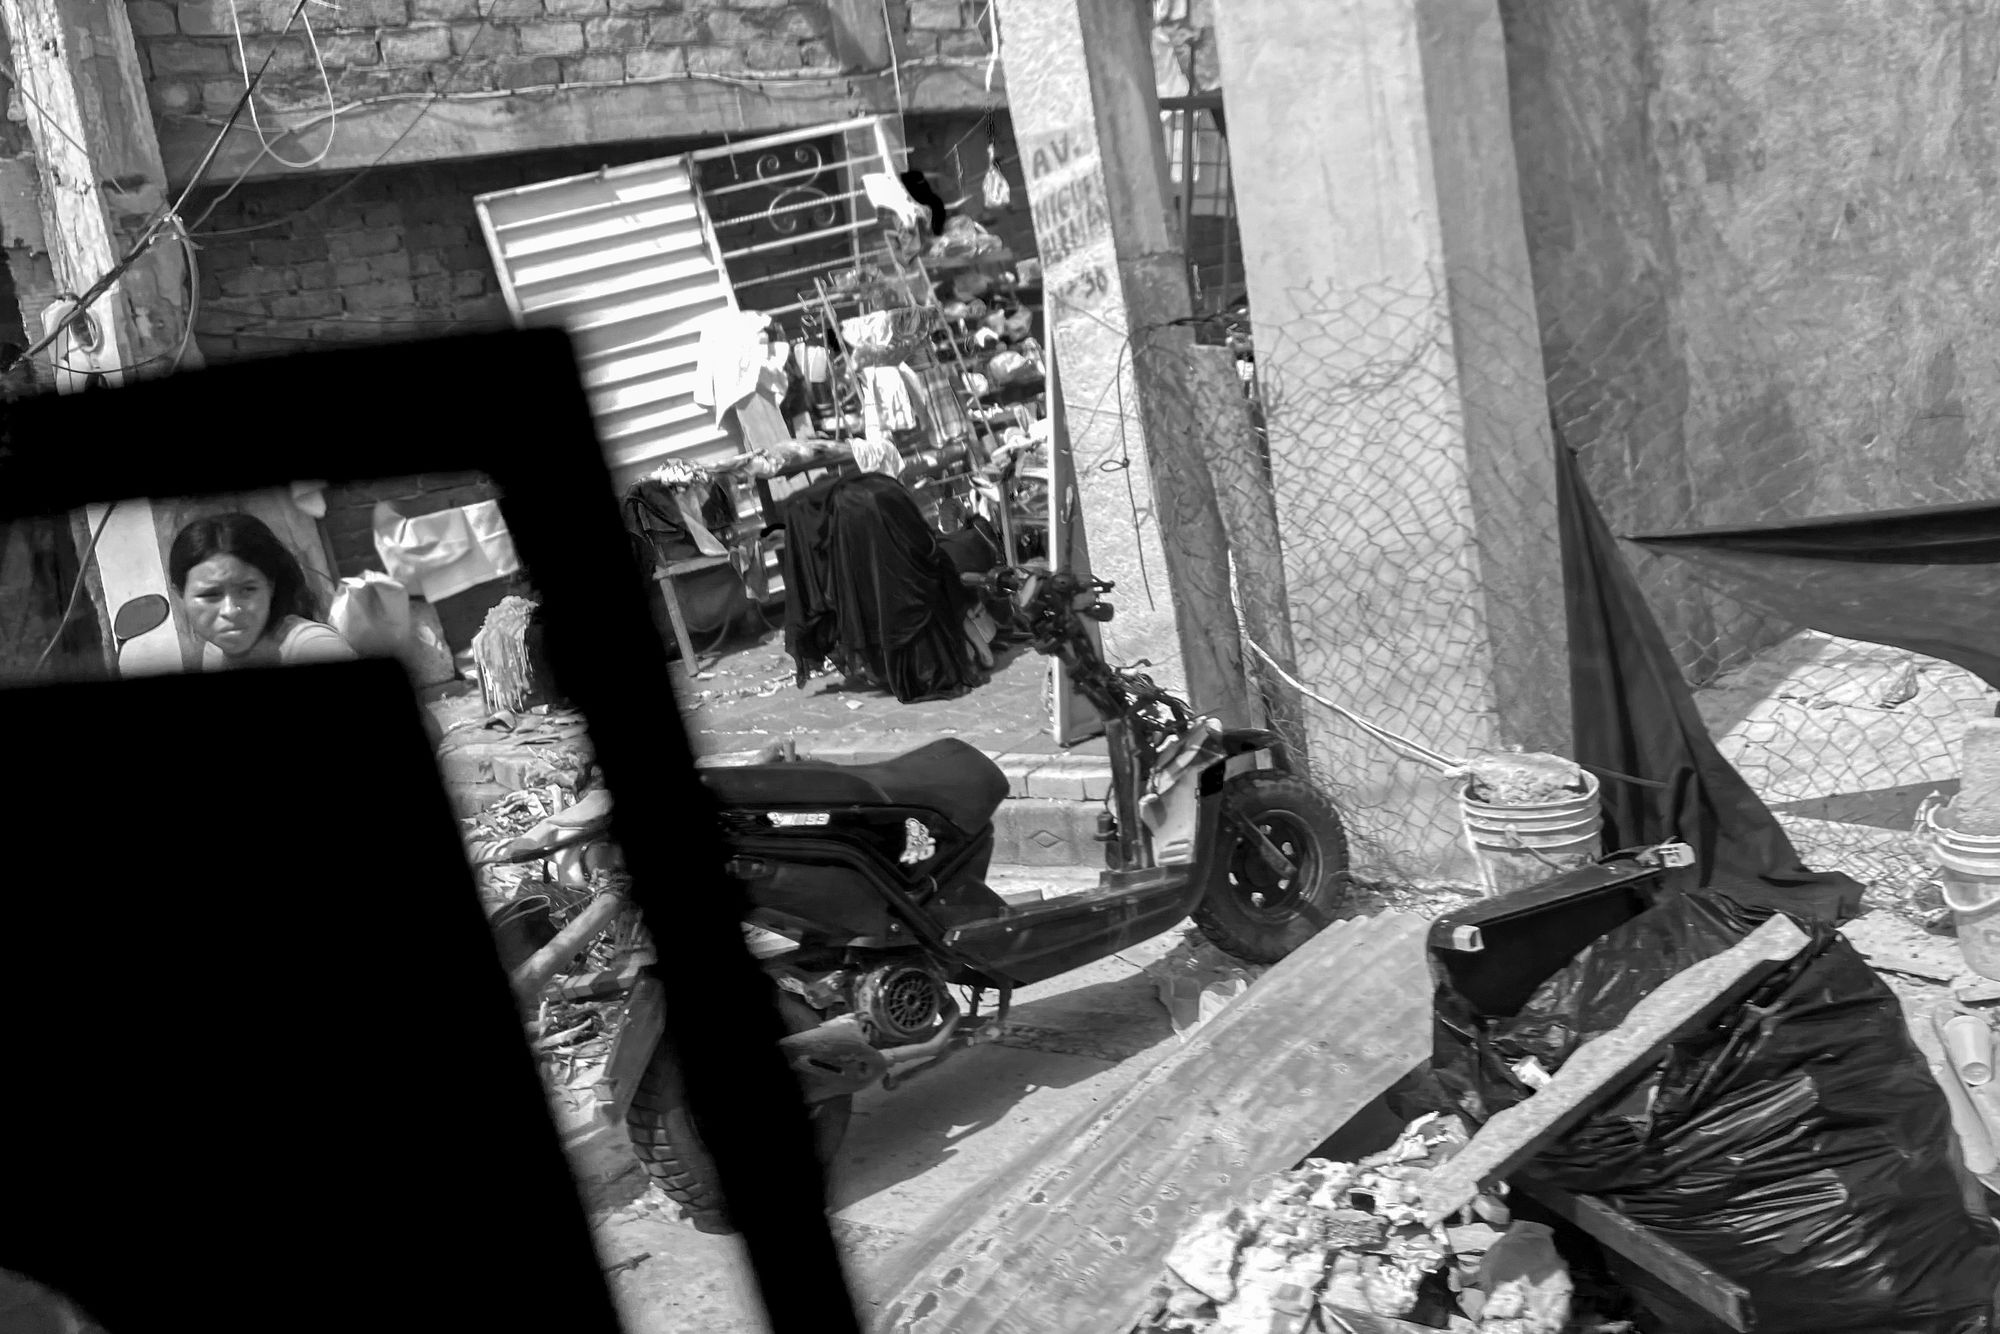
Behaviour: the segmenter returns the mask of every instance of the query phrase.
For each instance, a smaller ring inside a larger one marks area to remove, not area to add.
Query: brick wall
[[[842,72],[832,14],[825,0],[444,0],[338,0],[337,7],[307,5],[320,53],[317,61],[301,25],[284,32],[296,0],[234,0],[252,70],[275,51],[260,89],[260,104],[276,109],[323,108],[327,100],[318,65],[323,60],[336,105],[443,90],[458,93],[753,73],[778,76]],[[153,107],[160,117],[226,116],[245,86],[230,0],[127,0],[146,67]],[[891,29],[901,59],[973,58],[986,54],[982,0],[900,0],[890,5]]]

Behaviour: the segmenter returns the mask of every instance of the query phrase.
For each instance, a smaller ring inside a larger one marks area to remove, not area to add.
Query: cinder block
[[[562,77],[559,58],[548,56],[529,58],[506,59],[495,62],[494,87],[501,89],[515,89],[557,85]]]
[[[368,313],[406,309],[414,305],[414,290],[408,280],[386,280],[344,289],[342,294],[347,310],[352,313]]]
[[[909,0],[909,27],[914,30],[945,31],[957,30],[967,26],[966,14],[960,0]]]
[[[723,73],[740,72],[748,68],[746,51],[743,47],[726,45],[701,45],[689,47],[685,49],[687,69],[693,73]]]
[[[798,42],[768,39],[751,42],[747,49],[745,58],[750,68],[764,70],[787,70],[799,67],[801,63]]]
[[[341,29],[349,30],[367,28],[403,27],[410,22],[409,0],[340,0],[336,25]]]
[[[703,40],[700,23],[696,17],[685,13],[656,13],[648,16],[646,22],[646,44],[653,46],[673,46]],[[648,6],[634,5],[635,9]]]
[[[143,37],[171,36],[178,31],[174,8],[157,0],[134,0],[127,5],[129,19],[136,35]]]
[[[446,21],[464,19],[477,19],[480,13],[479,0],[410,0],[409,10],[412,21]]]
[[[783,11],[773,31],[776,36],[799,39],[823,38],[828,32],[830,27],[830,16],[825,9],[794,7]]]
[[[597,52],[562,61],[563,81],[567,84],[612,83],[622,81],[625,75],[624,57],[621,52],[614,50]],[[460,274],[459,278],[470,277],[477,283],[484,278],[479,274]],[[476,286],[473,295],[479,290]]]
[[[1091,864],[1101,853],[1093,839],[1095,810],[1083,803],[1030,798],[1018,798],[1006,800],[996,818],[996,863],[1027,866],[1078,866]]]
[[[230,50],[221,44],[187,41],[156,41],[148,44],[148,51],[156,74],[162,76],[222,74],[232,70],[233,64]],[[240,84],[235,86],[235,95],[240,96]]]
[[[519,36],[520,50],[523,55],[533,57],[549,56],[570,57],[582,55],[586,49],[582,22],[546,22],[521,27]],[[555,79],[560,78],[559,70]]]
[[[419,65],[449,59],[453,53],[450,29],[442,26],[432,26],[382,33],[380,40],[382,59],[389,64],[399,66]]]
[[[620,14],[586,19],[583,26],[587,51],[621,51],[643,45],[646,40],[647,22],[642,16]]]
[[[708,41],[723,43],[749,43],[769,35],[770,21],[760,16],[754,17],[743,12],[726,9],[713,9],[701,19]]]

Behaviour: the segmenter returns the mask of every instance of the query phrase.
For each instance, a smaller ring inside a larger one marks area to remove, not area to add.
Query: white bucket
[[[1479,866],[1482,885],[1489,894],[1498,894],[1538,884],[1595,860],[1600,855],[1603,819],[1597,777],[1585,772],[1585,791],[1554,802],[1516,806],[1495,806],[1476,801],[1469,794],[1470,784],[1460,790],[1461,809],[1468,840]]]
[[[1953,913],[1960,950],[1968,967],[1985,978],[2000,980],[2000,836],[1969,835],[1940,822],[1941,810],[1931,810],[1926,819],[1934,853],[1943,873],[1943,892],[1946,905]]]

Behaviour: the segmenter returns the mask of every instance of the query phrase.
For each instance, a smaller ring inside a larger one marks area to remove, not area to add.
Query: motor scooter
[[[1295,768],[1280,739],[1268,730],[1225,729],[1143,675],[1110,666],[1099,649],[1095,626],[1111,619],[1110,584],[1030,565],[966,579],[1010,595],[1038,651],[1061,659],[1105,726],[1113,772],[1112,791],[1097,828],[1109,862],[1095,889],[1041,902],[1011,906],[987,885],[996,814],[1009,789],[1004,773],[983,751],[950,737],[877,764],[839,765],[802,759],[703,769],[702,780],[720,806],[730,874],[752,903],[745,936],[775,985],[789,1035],[781,1046],[811,1109],[823,1160],[838,1149],[856,1092],[878,1084],[890,1089],[963,1049],[1001,1036],[1014,991],[1110,956],[1191,917],[1209,939],[1246,963],[1279,961],[1330,922],[1351,914],[1345,829],[1335,807]],[[624,1128],[642,1165],[705,1231],[731,1231],[711,1162],[687,1114],[657,978],[637,973],[598,1089],[601,1117]],[[505,860],[556,859],[558,878],[609,868],[609,794],[599,789],[502,850]]]

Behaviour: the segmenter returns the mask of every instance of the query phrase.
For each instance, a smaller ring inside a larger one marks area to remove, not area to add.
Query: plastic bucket
[[[1495,806],[1476,801],[1469,794],[1469,783],[1459,793],[1467,840],[1478,865],[1482,885],[1488,894],[1498,894],[1542,883],[1565,872],[1595,861],[1601,852],[1603,818],[1597,777],[1585,772],[1586,791],[1554,802],[1516,806]]]
[[[1984,977],[2000,981],[2000,836],[1971,835],[1952,828],[1939,819],[1949,812],[1934,810],[1927,817],[1933,851],[1943,873],[1943,893],[1946,905],[1953,913],[1960,950],[1969,968]]]
[[[555,939],[558,933],[551,920],[551,900],[545,894],[519,897],[489,918],[498,951],[506,973],[513,973],[540,949]]]

